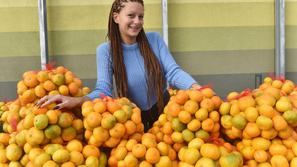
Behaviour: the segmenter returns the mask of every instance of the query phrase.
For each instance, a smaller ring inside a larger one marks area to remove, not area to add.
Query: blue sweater
[[[147,93],[147,88],[145,76],[145,70],[144,61],[137,43],[129,45],[122,44],[124,60],[124,63],[126,67],[127,78],[128,82],[128,98],[138,106],[142,111],[147,110],[151,108],[155,104],[157,100],[156,96],[151,97],[151,104],[148,104]],[[152,49],[159,61],[163,70],[165,78],[169,85],[179,89],[189,89],[196,81],[187,73],[182,70],[180,66],[178,66],[169,51],[165,43],[159,34],[154,32],[149,32],[151,33],[146,33],[149,43]],[[97,49],[96,56],[97,54],[97,77],[96,88],[89,94],[87,96],[92,99],[100,97],[99,95],[103,93],[104,95],[108,96],[112,96],[113,82],[113,75],[112,58],[110,54],[109,42],[107,42],[100,45]],[[164,84],[164,92],[166,88]]]

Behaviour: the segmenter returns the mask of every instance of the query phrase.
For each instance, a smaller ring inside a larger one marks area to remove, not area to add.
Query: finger
[[[67,101],[63,102],[55,106],[53,109],[56,110],[60,109],[65,108],[66,105],[67,107]]]
[[[37,101],[36,105],[39,106],[40,106],[49,99],[49,95],[48,95],[46,96],[45,96],[39,100]]]
[[[41,109],[43,107],[45,107],[50,104],[54,102],[61,101],[61,96],[59,95],[56,95],[48,97],[46,101],[42,104],[40,105]]]

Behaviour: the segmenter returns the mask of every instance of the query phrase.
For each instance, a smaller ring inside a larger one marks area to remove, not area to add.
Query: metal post
[[[167,0],[162,0],[162,16],[163,32],[163,38],[167,46],[169,46],[168,39],[168,11]]]
[[[38,4],[39,20],[39,25],[40,39],[40,43],[41,61],[41,67],[43,70],[46,69],[46,63],[47,65],[49,60],[48,51],[48,45],[47,28],[47,22],[46,5],[46,0],[38,0]]]
[[[285,77],[285,3],[284,1],[286,0],[275,0],[275,76],[280,77]]]

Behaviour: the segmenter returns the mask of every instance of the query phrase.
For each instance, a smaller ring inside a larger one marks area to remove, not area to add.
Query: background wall
[[[224,96],[231,91],[240,91],[246,88],[255,88],[257,81],[274,71],[274,0],[168,0],[169,28],[169,41],[170,49],[178,64],[202,84],[212,84],[219,95]],[[49,48],[50,59],[58,65],[64,65],[83,79],[84,84],[93,88],[96,78],[95,50],[98,45],[106,40],[107,23],[111,0],[49,0],[47,4]],[[15,98],[16,82],[21,79],[22,72],[40,69],[39,29],[38,22],[38,9],[36,0],[16,0],[12,1],[0,0],[0,72],[0,100]],[[286,0],[286,34],[287,78],[297,81],[296,57],[297,39],[297,0]],[[145,0],[145,30],[162,32],[161,0]]]

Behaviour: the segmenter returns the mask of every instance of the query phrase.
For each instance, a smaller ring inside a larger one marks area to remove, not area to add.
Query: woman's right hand
[[[72,97],[60,95],[47,95],[40,99],[36,104],[37,106],[41,108],[45,107],[50,104],[55,102],[56,103],[58,104],[52,109],[60,109],[65,108],[70,109],[79,106],[85,101],[90,100],[88,97]]]

